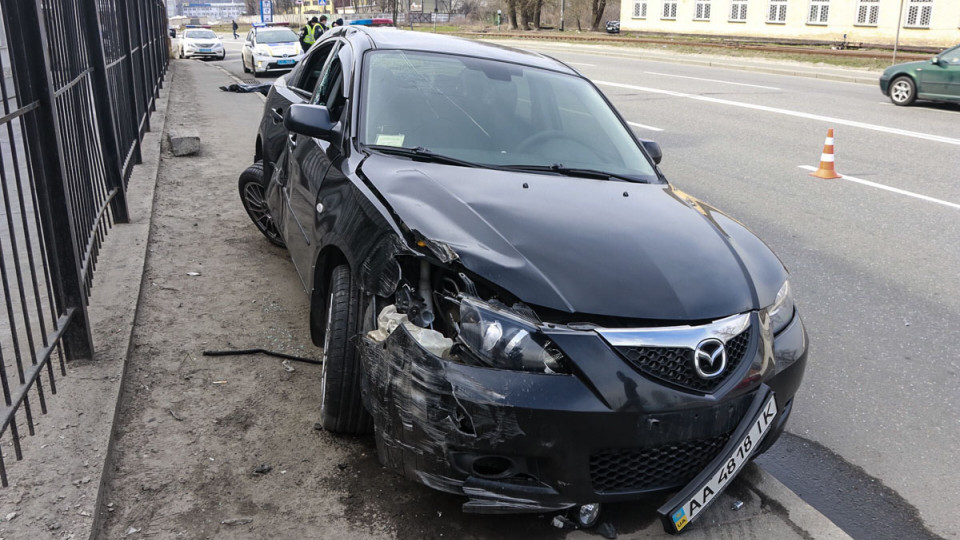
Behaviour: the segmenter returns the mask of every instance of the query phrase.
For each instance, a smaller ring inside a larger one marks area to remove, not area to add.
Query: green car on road
[[[939,101],[960,102],[960,44],[941,53],[930,60],[910,62],[891,66],[884,71],[879,80],[881,91],[888,96],[895,105],[904,106],[912,104],[916,99]]]

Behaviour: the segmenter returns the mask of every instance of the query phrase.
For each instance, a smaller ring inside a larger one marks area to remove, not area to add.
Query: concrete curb
[[[802,531],[814,539],[833,540],[842,540],[852,538],[821,513],[808,504],[778,480],[757,465],[744,471],[742,478],[747,485],[763,499],[768,502],[775,512],[781,509],[786,514],[781,516],[797,530]]]
[[[124,260],[118,269],[112,271],[101,267],[97,272],[109,271],[107,276],[98,273],[98,278],[105,280],[123,280],[126,289],[137,292],[132,303],[128,300],[120,308],[121,312],[119,317],[114,313],[109,322],[96,320],[91,314],[91,324],[95,334],[107,332],[111,326],[122,330],[121,338],[124,348],[118,354],[122,360],[122,367],[116,384],[104,403],[114,403],[109,415],[109,438],[103,462],[89,534],[78,533],[77,537],[99,538],[108,502],[107,488],[112,480],[115,453],[116,419],[119,414],[128,362],[133,344],[133,332],[139,311],[145,266],[151,232],[155,191],[160,168],[161,152],[166,123],[168,100],[175,80],[176,62],[170,62],[164,85],[156,102],[156,109],[151,118],[152,130],[144,135],[141,145],[142,163],[134,167],[129,183],[132,188],[128,193],[128,205],[131,217],[131,223],[116,226],[106,242],[127,247],[123,253]]]
[[[712,58],[708,60],[704,59],[693,58],[688,55],[676,54],[668,55],[654,54],[647,50],[638,48],[635,53],[612,53],[604,50],[606,56],[709,67],[713,67],[744,71],[810,78],[840,82],[845,82],[859,84],[878,85],[880,71],[874,75],[869,72],[858,70],[847,70],[835,67],[826,67],[818,71],[814,65],[803,69],[787,64],[778,64],[773,62],[759,63],[746,63]],[[572,52],[580,48],[597,47],[611,47],[608,45],[559,42]],[[527,47],[517,44],[517,39],[492,38],[482,37],[486,40],[506,42],[513,46]],[[532,43],[530,49],[536,49],[538,45],[544,48],[545,44],[554,44],[558,42],[546,42],[544,43]]]

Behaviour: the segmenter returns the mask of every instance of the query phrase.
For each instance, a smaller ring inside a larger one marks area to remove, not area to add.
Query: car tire
[[[222,61],[223,59],[224,61],[226,57],[226,53],[227,52],[223,51],[219,59]]]
[[[902,76],[892,80],[889,89],[889,95],[893,104],[900,106],[907,106],[912,104],[916,99],[916,85],[911,77],[906,76]]]
[[[244,58],[241,53],[241,61],[244,73],[250,73],[250,69],[247,66],[246,62]]]
[[[259,231],[273,244],[280,247],[286,247],[276,222],[271,215],[266,203],[267,180],[264,178],[262,161],[257,161],[240,174],[238,183],[239,193],[244,209]]]
[[[324,338],[321,384],[321,423],[324,429],[333,433],[358,435],[373,432],[373,419],[363,406],[361,392],[363,369],[358,350],[358,335],[362,329],[361,318],[361,293],[348,266],[343,263],[332,270],[327,292],[327,313]]]

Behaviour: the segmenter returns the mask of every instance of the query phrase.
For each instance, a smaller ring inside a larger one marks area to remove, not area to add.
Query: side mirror
[[[935,65],[940,65],[941,61],[939,56],[934,56],[931,60],[931,62]]]
[[[662,157],[662,151],[658,143],[654,141],[646,140],[640,140],[644,148],[656,165],[661,163]]]
[[[334,125],[330,118],[329,111],[325,106],[304,104],[293,104],[287,110],[284,116],[284,126],[291,132],[298,134],[322,139],[326,139],[331,135]]]

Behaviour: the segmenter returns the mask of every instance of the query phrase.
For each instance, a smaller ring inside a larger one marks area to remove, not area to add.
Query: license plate
[[[294,64],[296,60],[290,59],[284,59],[278,61],[278,65],[287,65]]]
[[[737,431],[742,436],[721,460],[717,459],[710,463],[713,467],[708,475],[701,474],[668,503],[659,509],[666,531],[676,534],[700,515],[718,496],[738,473],[770,429],[777,414],[777,406],[774,394],[771,392],[756,413],[751,418],[749,426],[743,423]]]
[[[211,53],[213,49],[209,48],[201,48],[200,47],[199,52],[204,53]]]

